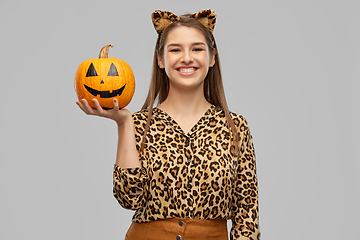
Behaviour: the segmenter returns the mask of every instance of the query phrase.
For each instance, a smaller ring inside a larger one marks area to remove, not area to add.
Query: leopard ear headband
[[[170,12],[166,11],[157,10],[152,13],[152,19],[155,29],[160,36],[166,28],[172,24],[172,23],[180,20],[181,16],[178,16]],[[209,30],[211,34],[213,34],[213,30],[215,26],[216,18],[216,13],[212,10],[210,9],[206,9],[196,13],[188,16],[188,17],[197,19],[199,21]]]

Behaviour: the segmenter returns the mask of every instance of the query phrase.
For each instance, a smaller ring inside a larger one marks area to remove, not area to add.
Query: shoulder
[[[143,125],[143,127],[145,127],[149,114],[149,109],[143,109],[132,114],[133,120],[135,125]],[[160,112],[159,111],[157,108],[153,108],[150,121],[150,126],[159,121],[165,118],[164,114]]]
[[[212,109],[211,115],[213,115],[215,117],[225,118],[225,111],[219,106],[213,106]],[[229,110],[230,117],[234,120],[241,122],[246,122],[246,120],[244,116],[240,114],[233,112]]]
[[[237,128],[241,130],[239,131],[243,131],[247,129],[248,129],[248,123],[246,119],[243,115],[235,113],[230,111],[229,113],[236,127]]]
[[[240,132],[244,131],[248,129],[248,123],[246,119],[243,115],[230,111],[229,112],[230,118],[231,118],[235,126],[235,128],[240,130]],[[212,117],[219,120],[221,119],[223,123],[227,122],[227,117],[226,119],[225,111],[219,106],[215,106],[211,114]]]
[[[138,111],[132,114],[133,120],[136,121],[146,121],[147,119],[148,113],[148,109],[144,109],[139,111]]]

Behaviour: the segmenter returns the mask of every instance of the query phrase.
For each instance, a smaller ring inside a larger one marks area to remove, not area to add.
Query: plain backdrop
[[[360,222],[359,161],[358,153],[359,137],[360,17],[360,0],[255,0],[181,1],[155,0],[151,1],[71,0],[54,1],[42,0],[0,0],[0,81],[0,240],[35,239],[39,240],[76,239],[96,240],[103,239],[123,239],[130,224],[133,212],[121,208],[112,194],[112,171],[115,160],[117,135],[115,123],[109,120],[85,115],[76,105],[76,97],[73,85],[76,69],[83,60],[97,57],[101,47],[109,43],[114,45],[108,56],[122,59],[132,67],[136,80],[136,92],[128,108],[132,112],[138,111],[144,102],[148,89],[154,48],[157,35],[151,21],[151,12],[158,9],[171,11],[179,15],[210,8],[217,12],[217,21],[214,32],[220,56],[226,94],[230,110],[247,117],[254,139],[257,158],[260,206],[260,226],[263,240],[344,239],[359,239],[358,228]]]

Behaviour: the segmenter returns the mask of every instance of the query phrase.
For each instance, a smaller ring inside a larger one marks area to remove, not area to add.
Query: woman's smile
[[[193,75],[196,72],[198,68],[194,67],[179,67],[178,69],[177,67],[177,71],[183,76],[189,76]]]

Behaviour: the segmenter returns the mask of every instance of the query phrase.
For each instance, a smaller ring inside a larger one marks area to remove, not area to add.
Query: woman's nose
[[[193,58],[191,52],[187,51],[184,51],[182,56],[182,60],[181,58],[182,62],[183,62],[187,64],[192,62],[193,60]]]

